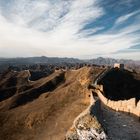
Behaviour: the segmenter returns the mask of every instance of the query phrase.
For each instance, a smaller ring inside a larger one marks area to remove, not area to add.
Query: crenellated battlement
[[[107,98],[102,94],[103,92],[103,85],[99,85],[96,87],[98,88],[93,91],[96,92],[98,96],[102,103],[114,110],[116,111],[120,111],[130,113],[135,115],[139,117],[140,117],[140,101],[136,102],[136,98],[132,98],[128,100],[124,100],[114,101]]]

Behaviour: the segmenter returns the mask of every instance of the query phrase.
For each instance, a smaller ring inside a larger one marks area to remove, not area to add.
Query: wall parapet
[[[97,89],[95,90],[98,96],[102,103],[103,103],[110,108],[116,111],[120,111],[130,113],[135,115],[140,118],[140,102],[139,100],[136,105],[136,99],[137,98],[132,98],[128,100],[124,100],[114,101],[109,99],[105,97],[99,89]]]
[[[101,108],[100,106],[101,100],[99,100],[99,97],[96,101],[93,96],[90,96],[90,104],[86,110],[85,110],[76,117],[71,128],[67,131],[66,135],[65,140],[76,139],[90,140],[91,138],[94,139],[102,139],[107,140],[107,136],[102,126],[103,120],[102,122],[102,117],[100,111],[101,113]],[[91,95],[92,95],[92,91],[89,91]]]

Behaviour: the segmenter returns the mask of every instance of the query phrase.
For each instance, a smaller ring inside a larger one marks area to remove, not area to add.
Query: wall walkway
[[[140,102],[139,100],[136,104],[136,99],[134,98],[128,99],[130,100],[125,100],[113,101],[109,99],[108,99],[102,94],[103,90],[103,86],[101,85],[99,86],[98,84],[98,89],[95,89],[94,92],[96,92],[98,96],[102,103],[109,107],[110,108],[114,110],[119,111],[130,113],[135,115],[139,117],[140,117]]]

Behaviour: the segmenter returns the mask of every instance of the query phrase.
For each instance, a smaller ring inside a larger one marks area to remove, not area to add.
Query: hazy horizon
[[[83,59],[90,59],[99,57],[121,59],[127,59],[140,60],[140,0],[117,0],[110,0],[106,1],[102,0],[39,0],[0,0],[0,58],[33,57],[37,56],[56,57],[63,57]]]
[[[29,58],[34,58],[38,57],[38,58],[42,57],[51,58],[58,58],[62,59],[60,58],[65,59],[63,58],[74,59],[85,60],[89,60],[101,58],[106,59],[110,59],[123,60],[127,60],[140,61],[140,59],[128,59],[120,58],[106,57],[100,57],[102,56],[96,57],[87,58],[83,59],[85,58],[81,59],[83,58],[71,57],[62,57],[52,56],[54,57],[48,56],[29,56],[27,57],[0,57],[0,59],[17,59],[24,58],[22,59],[26,58],[24,59]]]

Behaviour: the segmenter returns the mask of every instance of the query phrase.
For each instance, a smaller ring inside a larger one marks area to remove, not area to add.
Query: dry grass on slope
[[[63,79],[59,85],[57,81],[57,85],[53,90],[43,93],[31,102],[29,102],[21,106],[21,105],[9,110],[7,110],[0,112],[0,136],[1,140],[56,140],[63,140],[67,131],[70,127],[72,125],[73,121],[78,114],[79,114],[85,109],[86,109],[89,104],[89,100],[87,98],[87,93],[88,89],[87,88],[89,84],[93,79],[93,76],[94,72],[100,73],[102,69],[93,69],[86,67],[85,67],[78,70],[75,70],[65,71]],[[47,78],[41,80],[41,79],[36,83],[32,84],[37,86],[42,87],[41,83],[47,83],[44,81],[53,81],[53,77],[55,79],[54,73],[53,76],[51,75]],[[54,83],[56,82],[54,79]]]

